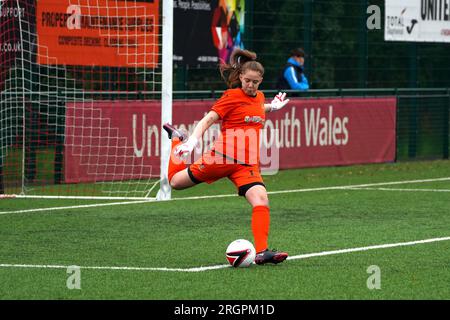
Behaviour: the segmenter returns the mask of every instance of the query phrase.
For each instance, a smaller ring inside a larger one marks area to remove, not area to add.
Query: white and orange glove
[[[270,108],[269,112],[277,111],[283,108],[289,101],[289,99],[285,99],[286,97],[286,93],[279,92],[274,98],[270,104]]]
[[[193,136],[190,136],[187,141],[175,147],[173,152],[175,156],[181,159],[188,157],[191,152],[192,152],[199,142],[197,138]]]

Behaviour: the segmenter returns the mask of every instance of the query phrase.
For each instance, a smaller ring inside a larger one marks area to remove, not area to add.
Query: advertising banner
[[[24,50],[29,50],[29,45],[25,43],[26,48],[23,48],[23,43],[20,36],[20,21],[28,21],[33,18],[27,10],[25,10],[30,8],[18,8],[16,1],[10,0],[0,0],[0,91],[4,90],[5,82],[10,75],[10,69],[14,64],[16,59],[21,56],[21,55]]]
[[[232,50],[237,47],[244,48],[243,38],[245,29],[245,0],[174,0],[174,63],[178,65],[188,65],[193,66],[213,64],[216,65],[221,61],[228,62]]]
[[[110,0],[38,0],[36,13],[38,41],[38,63],[50,65],[72,65],[134,67],[141,67],[154,68],[158,62],[159,46],[159,0],[143,2],[133,2]]]
[[[161,106],[160,102],[124,101],[102,101],[89,104],[83,103],[68,103],[66,109],[66,118],[64,151],[64,170],[65,182],[70,183],[141,179],[159,175],[160,157],[160,138]]]
[[[389,162],[395,161],[396,149],[396,98],[383,98],[292,99],[288,105],[280,111],[268,114],[261,135],[261,152],[271,151],[270,157],[261,157],[261,168],[272,172],[281,169]],[[161,127],[161,107],[159,101],[102,101],[86,105],[68,104],[66,113],[65,146],[65,182],[85,182],[150,178],[160,176],[160,141],[162,132]],[[196,124],[211,108],[213,101],[197,100],[199,101],[175,101],[173,107],[173,123],[178,127],[183,128],[191,132]],[[216,123],[203,135],[203,148],[208,149],[220,132],[220,124]]]
[[[275,140],[263,138],[263,144],[276,143],[280,151],[280,169],[323,166],[347,165],[354,164],[390,162],[395,161],[396,147],[396,98],[335,98],[331,99],[292,99],[288,106],[277,112],[270,114],[265,123],[265,129],[279,129],[279,138]]]
[[[450,42],[450,0],[385,0],[385,41],[391,41],[429,42]]]

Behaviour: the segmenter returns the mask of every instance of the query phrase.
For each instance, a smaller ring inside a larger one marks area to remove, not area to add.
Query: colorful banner
[[[268,157],[261,167],[272,171],[280,169],[390,162],[395,161],[396,149],[396,98],[334,98],[332,99],[292,99],[288,106],[277,112],[269,113],[264,125],[261,143],[263,149],[272,150],[277,149],[279,153]],[[67,105],[66,119],[65,162],[65,182],[87,182],[134,179],[141,179],[159,176],[160,172],[161,106],[158,101],[105,101],[84,105],[73,103]],[[173,123],[192,132],[195,125],[211,108],[213,101],[175,101],[173,107]],[[219,124],[215,124],[204,135],[203,144],[206,149],[220,132]]]
[[[194,66],[212,64],[217,65],[221,60],[228,62],[232,50],[237,47],[244,48],[243,38],[245,26],[244,22],[245,10],[245,0],[214,0],[210,1],[202,0],[190,1],[174,0],[174,63],[180,65],[189,65]]]
[[[39,63],[53,65],[76,65],[130,67],[143,67],[154,68],[158,62],[159,46],[159,0],[147,2],[139,2],[108,0],[38,0],[36,14],[37,24]]]
[[[431,42],[450,42],[450,2],[446,0],[386,0],[385,17],[385,41]]]

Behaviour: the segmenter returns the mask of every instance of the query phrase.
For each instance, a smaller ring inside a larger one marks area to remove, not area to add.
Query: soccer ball
[[[251,265],[254,261],[256,256],[256,251],[252,243],[244,239],[238,239],[229,244],[226,251],[226,257],[229,263],[234,267],[247,267]]]

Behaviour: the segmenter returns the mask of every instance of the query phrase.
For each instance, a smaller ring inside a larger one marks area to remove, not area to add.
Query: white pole
[[[173,76],[172,77],[173,68],[173,0],[163,0],[162,3],[163,6],[162,17],[163,38],[162,43],[162,90],[161,131],[161,147],[160,162],[161,166],[160,183],[160,189],[157,195],[157,200],[167,200],[171,198],[171,190],[168,179],[168,174],[167,170],[168,166],[171,148],[171,142],[168,138],[166,133],[163,132],[162,125],[167,122],[172,123],[172,88]]]
[[[21,62],[23,98],[22,105],[22,128],[23,132],[22,137],[22,169],[21,194],[24,195],[25,193],[25,164],[26,158],[25,160],[26,146],[26,129],[25,94],[26,87],[25,84],[25,78],[24,51],[23,53],[24,43],[23,36],[24,36],[22,28],[22,23],[21,14],[18,15],[19,21],[19,30],[21,46]],[[19,0],[17,0],[17,8],[20,13],[22,11],[20,5]]]

